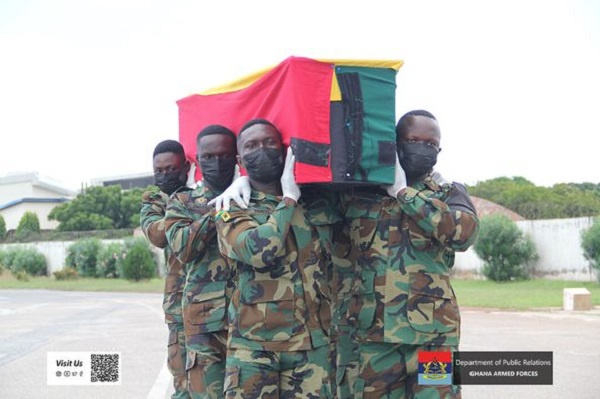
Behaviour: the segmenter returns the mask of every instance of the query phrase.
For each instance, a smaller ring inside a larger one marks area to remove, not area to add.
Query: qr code
[[[118,352],[114,354],[91,354],[91,382],[119,382],[119,362],[120,360]]]

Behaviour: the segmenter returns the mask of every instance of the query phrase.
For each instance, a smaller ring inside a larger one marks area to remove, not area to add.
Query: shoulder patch
[[[231,218],[231,216],[228,211],[227,211],[222,210],[218,212],[217,211],[216,216],[217,221],[219,218],[225,222],[228,222]]]

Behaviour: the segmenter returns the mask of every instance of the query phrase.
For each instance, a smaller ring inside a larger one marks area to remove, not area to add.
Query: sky
[[[291,55],[317,58],[401,59],[405,64],[397,73],[396,118],[413,109],[427,109],[437,117],[443,135],[437,168],[446,179],[472,184],[500,176],[522,176],[538,185],[548,186],[564,182],[600,182],[600,167],[597,162],[600,133],[596,118],[600,113],[600,3],[593,0],[553,1],[337,1],[255,1],[61,0],[1,0],[0,5],[0,175],[33,171],[75,189],[96,178],[152,172],[152,151],[159,141],[178,138],[177,100],[276,64]]]

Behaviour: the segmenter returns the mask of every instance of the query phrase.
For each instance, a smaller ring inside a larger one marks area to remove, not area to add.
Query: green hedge
[[[33,248],[22,248],[16,249],[17,248],[4,251],[0,251],[0,263],[15,275],[25,273],[32,275],[47,275],[47,262],[44,256],[35,249]]]
[[[138,281],[153,278],[156,274],[156,264],[148,241],[142,237],[127,240],[125,245],[127,252],[122,262],[121,273],[121,277],[129,280]]]
[[[67,256],[65,261],[66,266],[76,269],[79,275],[85,277],[96,277],[97,273],[97,260],[99,252],[102,246],[102,244],[100,240],[96,238],[89,238],[77,241],[70,245],[67,250]]]

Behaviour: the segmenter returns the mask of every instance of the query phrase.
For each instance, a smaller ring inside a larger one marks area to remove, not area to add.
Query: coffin
[[[296,158],[295,174],[298,183],[324,183],[348,185],[365,184],[392,184],[394,179],[395,149],[395,103],[396,75],[403,62],[390,60],[317,60],[299,57],[290,57],[277,65],[235,81],[177,101],[179,112],[179,138],[185,149],[188,160],[195,163],[196,145],[196,136],[206,126],[212,124],[222,124],[237,133],[246,122],[255,118],[264,118],[276,125],[282,133],[284,143],[293,147]],[[201,177],[198,171],[197,180]]]

